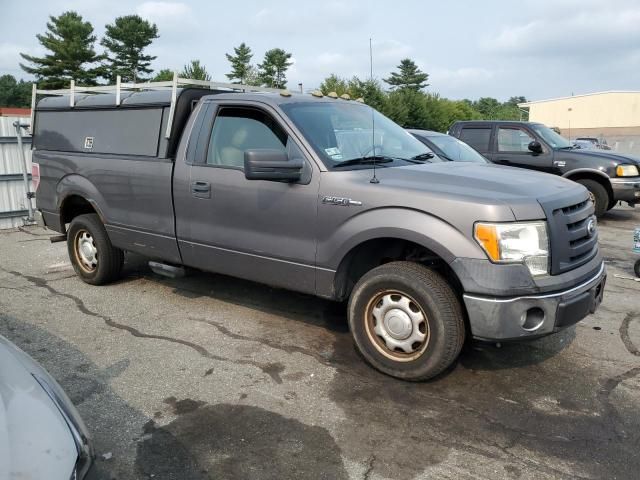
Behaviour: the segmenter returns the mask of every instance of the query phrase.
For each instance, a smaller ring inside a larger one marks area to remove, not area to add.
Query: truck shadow
[[[127,255],[123,282],[140,277],[171,287],[174,294],[188,298],[209,298],[289,319],[304,325],[311,325],[323,328],[333,336],[334,342],[331,362],[351,368],[355,368],[362,373],[363,360],[356,353],[350,337],[346,313],[346,304],[325,300],[312,296],[274,288],[264,285],[227,276],[195,271],[183,278],[171,279],[154,274],[148,267],[145,259],[136,255]],[[498,348],[494,345],[469,341],[461,353],[459,362],[462,367],[469,370],[492,370],[511,369],[530,366],[543,362],[557,355],[575,339],[575,328],[570,328],[558,334],[533,341],[507,343]],[[378,377],[378,373],[367,367],[363,370]],[[451,369],[433,380],[435,381],[452,373]]]

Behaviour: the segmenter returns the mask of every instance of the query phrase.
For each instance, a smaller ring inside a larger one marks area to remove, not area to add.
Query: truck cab
[[[498,121],[460,121],[453,124],[448,133],[470,145],[494,163],[509,166],[529,169],[562,176],[586,186],[595,205],[596,216],[600,217],[622,200],[632,206],[640,200],[640,161],[634,157],[603,150],[587,150],[579,148],[554,131],[543,124],[532,122]]]

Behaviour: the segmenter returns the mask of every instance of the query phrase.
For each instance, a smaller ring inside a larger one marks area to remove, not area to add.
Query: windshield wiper
[[[425,161],[429,161],[434,158],[434,154],[430,152],[426,152],[426,153],[421,154],[411,157],[411,159],[404,159],[407,160],[417,160],[421,163]]]
[[[389,163],[393,162],[395,159],[391,157],[379,155],[373,156],[367,156],[363,157],[355,158],[341,162],[334,166],[333,168],[339,168],[348,166],[359,165],[367,165],[377,163],[375,164]]]

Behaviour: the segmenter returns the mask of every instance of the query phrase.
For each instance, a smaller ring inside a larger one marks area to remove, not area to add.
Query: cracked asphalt
[[[152,274],[141,257],[127,256],[123,279],[107,287],[92,287],[78,280],[69,265],[64,244],[49,244],[49,231],[36,228],[0,233],[0,332],[37,359],[66,389],[93,434],[98,455],[94,473],[98,479],[457,479],[576,478],[637,479],[640,468],[640,283],[613,275],[633,276],[632,229],[640,224],[640,211],[617,207],[600,221],[600,240],[609,275],[603,304],[595,315],[559,334],[528,343],[501,346],[468,344],[455,367],[431,382],[416,384],[400,382],[371,370],[355,352],[348,333],[344,305],[204,272],[173,281]]]

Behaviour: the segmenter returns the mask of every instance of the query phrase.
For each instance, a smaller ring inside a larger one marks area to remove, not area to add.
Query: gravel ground
[[[467,345],[454,369],[432,382],[413,384],[395,380],[370,369],[355,352],[347,330],[344,305],[204,272],[174,281],[151,274],[142,258],[128,255],[123,280],[103,288],[82,284],[69,265],[64,244],[49,244],[49,231],[36,228],[0,233],[0,332],[36,358],[67,390],[94,436],[98,456],[93,474],[100,479],[385,479],[443,478],[448,479],[582,478],[637,479],[640,464],[640,283],[613,275],[633,276],[632,229],[640,224],[640,212],[617,207],[600,221],[600,238],[609,273],[604,302],[596,314],[564,332],[529,343],[502,345]]]

